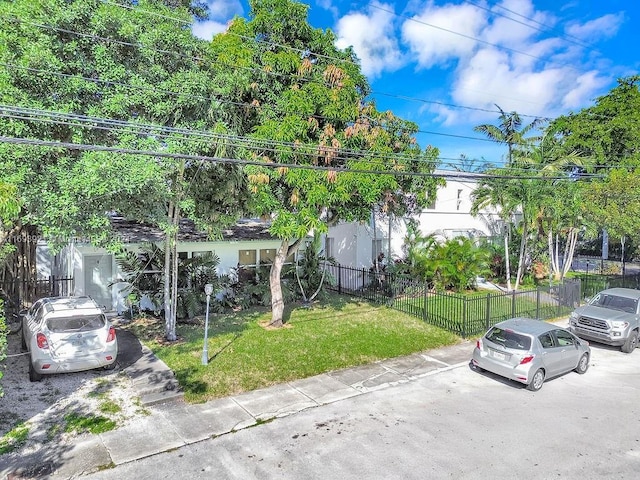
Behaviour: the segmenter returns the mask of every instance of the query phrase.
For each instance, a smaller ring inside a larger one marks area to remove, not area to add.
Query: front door
[[[112,310],[112,287],[109,286],[112,281],[113,270],[112,263],[112,255],[84,255],[84,270],[85,294],[92,298],[106,311]]]

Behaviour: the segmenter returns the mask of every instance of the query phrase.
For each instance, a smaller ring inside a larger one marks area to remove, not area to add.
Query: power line
[[[104,130],[116,133],[133,133],[147,137],[163,137],[174,136],[185,141],[200,140],[211,140],[223,142],[230,148],[245,148],[250,150],[280,154],[283,147],[292,153],[315,160],[324,156],[327,152],[322,145],[279,141],[197,130],[118,120],[68,113],[21,107],[9,106],[0,104],[0,116],[17,120],[31,121],[56,124],[74,127]],[[330,155],[333,161],[347,161],[352,160],[356,157],[369,157],[370,163],[385,166],[384,160],[391,161],[400,161],[418,164],[422,163],[432,167],[437,167],[439,162],[448,161],[447,165],[455,167],[455,163],[462,163],[460,158],[439,157],[433,160],[418,157],[399,153],[391,154],[341,148],[330,148]],[[534,169],[515,168],[511,166],[511,171],[530,172]],[[376,160],[371,159],[372,155]]]
[[[404,177],[411,176],[435,178],[449,178],[473,180],[495,178],[508,180],[571,181],[582,180],[601,177],[597,175],[585,175],[578,178],[572,178],[566,175],[558,176],[534,176],[524,177],[520,175],[502,175],[468,172],[423,172],[390,170],[386,171],[365,169],[339,168],[326,166],[277,162],[268,162],[236,159],[212,156],[174,153],[163,151],[135,149],[102,145],[52,141],[37,139],[14,137],[0,136],[0,142],[18,145],[59,148],[82,151],[107,152],[129,155],[138,155],[194,161],[207,161],[211,163],[219,163],[246,166],[257,166],[269,168],[284,168],[343,173],[375,175],[388,175],[396,177]]]

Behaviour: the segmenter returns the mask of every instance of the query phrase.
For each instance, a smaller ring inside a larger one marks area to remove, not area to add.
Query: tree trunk
[[[572,261],[574,254],[579,232],[577,228],[572,227],[569,231],[567,238],[567,245],[565,250],[564,263],[561,273],[561,280],[565,277],[571,266]]]
[[[524,266],[526,254],[528,235],[528,230],[527,217],[523,212],[522,227],[522,236],[520,244],[519,254],[518,265],[514,287],[514,290],[518,291],[519,284],[524,272]]]
[[[506,271],[505,272],[506,276],[507,288],[508,291],[511,291],[511,283],[510,266],[509,243],[509,238],[508,232],[505,232],[504,238],[505,258],[505,267]]]
[[[270,287],[271,295],[272,317],[270,326],[278,327],[282,327],[284,324],[283,318],[284,314],[284,301],[281,283],[281,274],[282,268],[289,254],[289,239],[283,239],[280,246],[277,251],[270,270]]]
[[[0,287],[11,301],[16,308],[31,303],[36,300],[37,292],[36,248],[38,239],[38,231],[35,226],[19,224],[8,233],[5,238],[5,245],[12,247],[13,251],[7,255],[3,266],[0,270]]]

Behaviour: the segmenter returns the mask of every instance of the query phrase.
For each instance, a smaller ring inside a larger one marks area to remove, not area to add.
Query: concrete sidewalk
[[[149,395],[149,388],[160,387],[150,394],[157,395],[164,390],[168,392],[167,403],[151,402],[150,415],[124,427],[98,435],[86,436],[68,449],[43,458],[39,465],[11,465],[3,468],[1,478],[14,479],[39,478],[68,479],[129,462],[252,426],[280,417],[291,415],[304,410],[407,382],[469,364],[474,344],[468,340],[453,346],[386,360],[363,366],[331,372],[200,404],[191,405],[175,399],[173,374],[164,363],[143,347],[135,362],[125,369],[130,376],[141,396]]]

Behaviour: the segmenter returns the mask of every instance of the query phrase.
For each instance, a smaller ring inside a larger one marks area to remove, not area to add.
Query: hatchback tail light
[[[480,351],[482,348],[482,341],[481,339],[477,339],[476,344],[476,349],[477,347]]]
[[[534,355],[527,355],[522,358],[520,362],[521,365],[526,364],[530,362],[534,359]]]
[[[109,329],[108,335],[106,340],[107,342],[107,343],[115,341],[116,335],[115,329],[112,325]]]
[[[43,333],[38,333],[36,337],[37,344],[38,348],[43,349],[47,349],[49,348],[48,341],[46,337]]]

